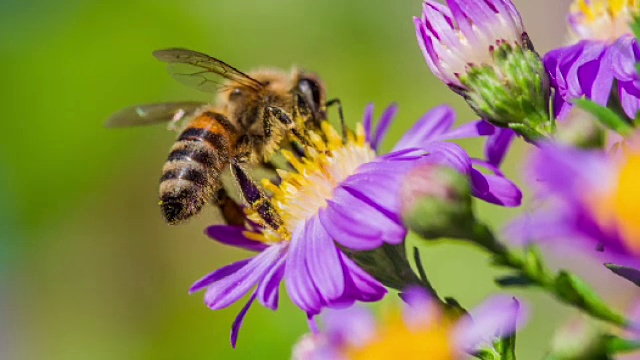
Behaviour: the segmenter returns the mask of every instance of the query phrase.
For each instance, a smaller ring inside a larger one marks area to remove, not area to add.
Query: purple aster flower
[[[541,209],[514,222],[508,229],[509,237],[517,240],[542,242],[561,241],[574,247],[584,249],[604,262],[610,262],[616,265],[609,265],[612,271],[640,285],[640,274],[637,270],[640,266],[640,223],[637,218],[640,213],[640,191],[636,183],[640,177],[640,148],[637,143],[629,142],[620,146],[617,151],[609,153],[598,150],[585,151],[556,144],[546,144],[532,156],[529,166],[529,178],[546,207]]]
[[[455,92],[463,96],[469,105],[482,117],[497,125],[511,128],[530,140],[536,140],[549,134],[554,128],[548,117],[548,101],[549,81],[542,62],[525,31],[520,15],[510,0],[447,0],[448,7],[436,1],[427,0],[424,4],[423,18],[414,18],[418,41],[428,65],[432,72]]]
[[[551,79],[551,85],[555,88],[554,109],[558,118],[563,119],[567,117],[573,105],[571,101],[578,98],[586,97],[604,106],[608,103],[612,93],[630,118],[635,118],[640,107],[640,81],[636,69],[636,64],[640,59],[640,49],[629,25],[634,16],[638,16],[638,5],[636,0],[611,1],[597,0],[577,0],[572,4],[568,18],[572,34],[572,44],[549,52],[544,58],[544,62]],[[616,89],[611,91],[616,81]]]
[[[339,360],[360,359],[420,359],[445,360],[463,358],[465,353],[474,353],[483,348],[490,347],[497,338],[513,334],[526,323],[527,310],[514,299],[506,297],[496,297],[487,301],[471,312],[471,316],[459,317],[446,313],[422,291],[418,289],[412,289],[406,293],[407,303],[402,314],[392,313],[378,323],[370,312],[360,307],[328,311],[323,316],[325,331],[305,336],[296,346],[293,351],[293,360],[322,360],[335,359]]]
[[[279,186],[265,179],[262,186],[271,194],[271,202],[282,221],[282,226],[275,229],[264,221],[258,213],[248,210],[248,218],[254,225],[248,227],[212,226],[207,231],[209,236],[225,244],[259,252],[258,256],[226,266],[203,278],[192,287],[191,292],[207,289],[204,302],[213,310],[225,308],[251,292],[250,298],[233,325],[232,342],[235,346],[239,328],[248,309],[256,299],[266,308],[277,309],[279,284],[284,279],[289,296],[295,304],[312,317],[326,307],[344,307],[356,301],[379,301],[387,291],[379,281],[363,270],[343,252],[343,248],[359,251],[373,250],[384,244],[394,245],[403,244],[407,231],[400,218],[400,188],[404,175],[416,166],[427,162],[449,166],[470,177],[475,196],[489,202],[506,206],[518,206],[522,195],[515,185],[500,175],[482,173],[474,168],[474,162],[460,146],[443,141],[492,134],[495,127],[485,122],[475,122],[453,130],[455,114],[449,107],[443,106],[430,111],[398,142],[391,153],[380,156],[377,152],[396,112],[395,105],[386,110],[374,131],[372,106],[367,109],[363,125],[359,124],[355,133],[350,133],[346,142],[328,122],[323,124],[321,134],[309,133],[310,143],[301,158],[283,149],[282,154],[292,166],[292,171],[279,170]]]

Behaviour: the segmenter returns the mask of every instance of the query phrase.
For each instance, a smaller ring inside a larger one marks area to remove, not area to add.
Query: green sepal
[[[633,125],[623,118],[614,110],[600,105],[588,99],[577,99],[573,101],[578,107],[596,117],[597,120],[604,126],[624,136],[630,135],[633,131]]]
[[[549,114],[549,79],[539,55],[534,50],[515,45],[506,43],[495,46],[492,53],[492,59],[491,63],[472,66],[468,72],[460,76],[460,80],[464,87],[463,94],[467,102],[477,114],[498,126],[511,128],[529,141],[536,142],[552,134],[555,130],[554,123]]]
[[[625,339],[612,335],[606,335],[604,337],[606,349],[606,354],[613,354],[628,353],[634,351],[640,350],[640,340]]]
[[[560,271],[554,281],[555,292],[561,299],[582,309],[594,317],[614,323],[618,325],[626,327],[629,323],[624,316],[612,310],[593,289],[576,275],[564,271]]]
[[[500,354],[499,354],[493,349],[482,349],[472,355],[475,357],[482,360],[500,360]]]
[[[506,337],[500,339],[495,345],[496,350],[499,352],[501,360],[516,360],[515,348],[516,346],[516,334],[514,333],[513,335]]]

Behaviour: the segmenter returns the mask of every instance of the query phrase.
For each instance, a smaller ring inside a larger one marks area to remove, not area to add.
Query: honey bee
[[[244,73],[220,60],[196,51],[178,48],[154,51],[153,55],[159,60],[168,64],[169,73],[180,82],[199,90],[217,93],[217,99],[214,104],[195,102],[172,102],[142,105],[125,109],[112,116],[107,122],[107,127],[120,127],[170,122],[170,128],[181,131],[163,168],[159,192],[161,209],[167,223],[173,225],[184,221],[199,213],[206,203],[210,202],[220,207],[227,223],[242,223],[244,218],[239,206],[228,196],[222,184],[221,175],[226,169],[230,168],[245,200],[261,214],[267,222],[277,226],[278,219],[271,215],[273,211],[270,204],[248,175],[243,165],[249,163],[266,164],[278,149],[296,143],[307,143],[306,131],[319,128],[321,122],[327,119],[327,106],[337,105],[342,120],[342,107],[338,98],[327,102],[324,83],[315,75],[295,68],[289,73],[276,69],[266,69]]]

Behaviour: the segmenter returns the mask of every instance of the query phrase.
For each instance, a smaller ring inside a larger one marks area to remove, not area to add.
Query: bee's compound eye
[[[307,99],[312,102],[313,107],[317,109],[321,107],[320,101],[321,103],[321,92],[319,83],[313,79],[303,78],[298,82],[298,87],[301,93],[304,94]]]
[[[232,90],[229,96],[229,100],[236,100],[242,97],[244,94],[242,90],[238,88]]]

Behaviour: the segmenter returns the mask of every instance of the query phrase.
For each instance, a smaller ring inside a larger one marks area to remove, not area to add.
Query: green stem
[[[473,232],[474,236],[472,240],[494,255],[495,264],[515,270],[520,275],[566,304],[577,308],[591,316],[618,326],[627,327],[631,324],[626,318],[610,308],[590,287],[575,275],[565,271],[561,271],[556,274],[551,272],[545,267],[539,254],[534,251],[527,251],[524,255],[510,250],[496,239],[492,231],[485,224],[476,224]]]
[[[437,299],[440,299],[439,295],[428,279],[421,260],[420,253],[417,247],[414,247],[413,252],[414,262],[418,271],[418,275],[420,276],[421,282],[422,287],[433,297]]]

